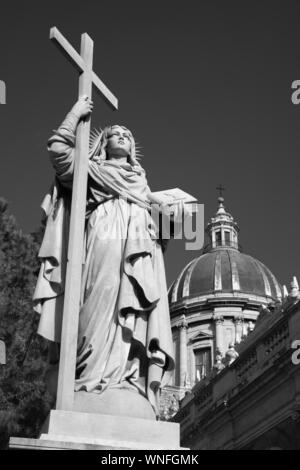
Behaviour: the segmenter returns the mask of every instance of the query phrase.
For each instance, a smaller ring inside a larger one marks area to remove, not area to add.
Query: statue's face
[[[122,156],[126,156],[130,155],[131,147],[131,136],[128,130],[116,125],[117,126],[112,126],[108,133],[107,138],[108,140],[106,149],[108,154],[109,155]]]

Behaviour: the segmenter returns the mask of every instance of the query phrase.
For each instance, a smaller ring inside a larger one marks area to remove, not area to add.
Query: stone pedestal
[[[110,450],[174,450],[180,450],[179,437],[179,424],[166,422],[154,421],[149,419],[133,418],[126,416],[115,416],[104,414],[100,414],[71,411],[52,410],[44,426],[43,432],[39,439],[13,438],[10,439],[10,448],[15,449],[47,449]]]
[[[98,414],[121,416],[126,416],[130,418],[138,418],[156,421],[155,413],[149,401],[144,396],[139,393],[135,387],[115,387],[101,393],[88,393],[83,391],[75,392],[74,395],[74,400],[73,411]]]
[[[152,406],[146,398],[137,392],[135,388],[122,386],[110,389],[101,393],[74,392],[73,411],[52,410],[45,422],[39,439],[15,438],[10,438],[10,449],[45,449],[112,450],[180,450],[180,439],[179,424],[161,421],[157,421]]]

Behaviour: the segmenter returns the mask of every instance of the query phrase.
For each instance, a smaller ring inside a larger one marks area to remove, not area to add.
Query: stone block
[[[130,418],[138,418],[152,420],[156,420],[155,413],[149,401],[134,388],[129,389],[123,388],[112,388],[100,394],[81,391],[74,393],[74,404],[73,411],[98,414],[111,415],[126,416]]]
[[[163,450],[180,449],[180,445],[179,424],[160,421],[154,421],[149,419],[133,418],[125,416],[117,416],[95,413],[88,413],[72,411],[51,410],[39,440],[29,440],[17,438],[11,438],[10,445],[11,448],[20,448],[30,446],[37,448],[43,447],[64,448],[70,446],[70,448],[86,448],[86,446],[97,446],[94,448],[113,449],[161,449]]]

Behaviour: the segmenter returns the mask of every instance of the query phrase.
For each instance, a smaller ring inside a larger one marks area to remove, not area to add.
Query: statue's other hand
[[[93,110],[93,101],[87,96],[89,95],[84,95],[79,98],[79,99],[75,104],[72,109],[71,111],[80,119],[84,118],[91,114]]]
[[[161,207],[162,213],[166,215],[171,217],[171,219],[175,219],[181,215],[183,211],[183,207],[184,207],[183,201],[174,201],[174,198],[172,201],[164,202]]]
[[[163,195],[157,196],[156,194],[150,193],[148,195],[148,200],[153,204],[157,204],[163,206],[167,206],[174,203],[174,199],[173,196],[167,196]]]

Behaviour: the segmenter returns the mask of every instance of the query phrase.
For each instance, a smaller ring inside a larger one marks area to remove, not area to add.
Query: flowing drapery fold
[[[147,196],[149,189],[144,171],[139,164],[135,166],[108,161],[99,162],[96,157],[89,160],[89,179],[87,199],[87,213],[79,322],[77,362],[75,389],[98,393],[110,388],[130,385],[148,398],[156,412],[159,387],[168,382],[174,366],[173,351],[163,256],[157,237],[158,230],[150,214]],[[42,262],[34,297],[34,309],[41,314],[39,333],[51,341],[60,341],[66,267],[73,163],[72,138],[60,131],[53,136],[49,146],[57,177],[52,189],[43,202],[43,207],[47,217],[46,230],[39,254]]]

